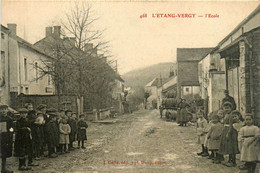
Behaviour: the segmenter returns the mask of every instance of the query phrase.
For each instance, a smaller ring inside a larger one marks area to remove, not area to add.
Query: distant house
[[[254,113],[259,123],[260,121],[260,67],[260,4],[256,9],[222,40],[215,49],[215,52],[220,54],[221,58],[225,59],[226,81],[226,89],[228,89],[230,94],[234,98],[237,105],[237,109],[243,113]]]
[[[33,45],[25,40],[16,35],[16,24],[8,24],[8,28],[2,25],[1,26],[1,66],[0,71],[1,75],[0,80],[1,85],[0,98],[0,102],[9,105],[14,106],[16,98],[21,94],[28,95],[54,95],[54,87],[52,81],[51,76],[47,75],[40,75],[39,68],[43,67],[42,60],[48,61],[52,58],[43,52],[38,49]]]
[[[199,61],[209,53],[213,48],[177,48],[177,94],[178,98],[182,98],[186,95],[192,94],[193,95],[198,94],[200,90],[199,89],[198,69],[198,65]]]
[[[157,108],[159,107],[160,99],[161,90],[158,90],[158,88],[160,88],[164,83],[167,79],[168,78],[160,78],[156,77],[145,86],[145,92],[149,93],[150,96],[149,96],[147,100],[147,104],[148,108]]]
[[[125,113],[124,112],[124,102],[126,101],[124,95],[125,88],[125,84],[124,84],[125,82],[121,77],[119,74],[115,73],[116,77],[115,78],[115,86],[113,88],[113,97],[117,102],[115,110],[121,114]]]

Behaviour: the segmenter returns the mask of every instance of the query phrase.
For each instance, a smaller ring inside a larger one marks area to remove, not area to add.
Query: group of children
[[[250,173],[255,173],[256,165],[260,160],[260,131],[259,127],[255,126],[253,122],[253,114],[246,114],[244,120],[240,112],[234,109],[233,104],[228,101],[223,103],[222,109],[216,112],[210,113],[207,120],[206,120],[202,111],[197,112],[198,121],[197,119],[197,129],[198,143],[202,145],[202,150],[198,155],[203,157],[207,157],[213,160],[213,163],[218,164],[222,163],[224,165],[230,167],[236,167],[236,155],[240,153],[240,159],[243,164],[238,168],[242,170],[246,170]],[[225,162],[224,155],[228,155],[228,160]],[[210,150],[210,154],[208,153]]]
[[[85,149],[84,143],[87,139],[86,129],[88,128],[84,115],[79,115],[79,120],[77,120],[77,115],[70,110],[62,110],[58,111],[53,108],[47,109],[47,106],[43,104],[39,105],[36,110],[33,109],[33,105],[31,103],[27,103],[24,108],[19,109],[19,114],[16,120],[10,120],[10,118],[2,118],[4,117],[8,117],[7,114],[8,113],[6,105],[0,105],[1,122],[9,122],[5,132],[9,135],[8,140],[13,133],[14,132],[15,136],[14,149],[14,156],[19,157],[19,165],[18,170],[22,171],[31,170],[30,166],[38,166],[38,164],[34,163],[33,160],[39,160],[43,159],[47,151],[49,158],[54,158],[61,154],[68,153],[75,149],[73,146],[74,141],[78,140],[78,147],[76,148],[81,148]],[[12,149],[12,141],[3,140],[3,134],[1,129],[1,144],[2,172],[10,173],[11,171],[7,170],[5,166],[6,164],[6,158],[11,156],[13,152],[6,154],[3,152],[7,147],[11,145],[11,151]],[[26,164],[26,156],[28,156],[28,164]],[[13,128],[13,132],[9,130]],[[2,130],[2,124],[1,127]]]

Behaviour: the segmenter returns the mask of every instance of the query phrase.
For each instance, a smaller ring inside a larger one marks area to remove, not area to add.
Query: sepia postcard
[[[105,172],[184,173],[260,173],[260,5],[259,1],[119,1],[21,0],[1,0],[0,107],[1,173],[22,172],[68,172],[101,173]]]

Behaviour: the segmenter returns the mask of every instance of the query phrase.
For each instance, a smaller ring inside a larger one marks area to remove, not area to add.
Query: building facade
[[[198,94],[199,92],[199,88],[198,69],[198,65],[199,61],[209,53],[212,49],[213,48],[177,48],[177,98],[181,98],[186,95],[191,94]]]
[[[217,45],[216,52],[225,60],[226,76],[226,88],[234,99],[237,105],[237,109],[244,114],[247,113],[253,113],[255,116],[256,122],[257,120],[259,124],[260,114],[260,67],[260,17],[260,5],[245,19],[229,34]]]
[[[25,40],[21,38],[16,35],[16,24],[8,24],[8,28],[1,25],[1,62],[1,66],[6,67],[1,70],[2,76],[5,76],[3,83],[1,98],[1,102],[12,106],[16,99],[20,94],[31,95],[54,95],[54,85],[53,87],[51,76],[41,74],[38,68],[44,68],[44,63],[42,62],[47,62],[51,58],[39,50],[34,46]]]

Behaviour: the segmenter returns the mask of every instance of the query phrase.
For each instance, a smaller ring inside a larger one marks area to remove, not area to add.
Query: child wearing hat
[[[41,150],[43,146],[44,140],[44,135],[43,128],[44,118],[42,113],[38,113],[37,112],[36,117],[32,125],[31,124],[32,135],[34,142],[35,159],[35,160],[39,160],[43,159],[41,157]]]
[[[69,148],[70,150],[74,150],[73,143],[75,140],[77,132],[77,127],[76,114],[72,114],[72,111],[68,110],[67,109],[66,114],[69,118],[68,123],[69,124],[71,128],[71,132],[69,136],[70,141]]]
[[[56,124],[57,111],[56,110],[52,108],[53,109],[50,109],[48,113],[50,116],[50,121],[47,123],[46,128],[47,126],[48,142],[48,154],[50,158],[54,158],[57,157],[57,153],[56,155],[55,150],[58,146],[59,144],[59,130]]]
[[[45,151],[46,151],[47,141],[48,140],[47,137],[47,131],[46,124],[48,123],[49,119],[49,115],[47,115],[47,105],[43,104],[40,104],[37,108],[37,113],[41,113],[43,115],[44,121],[43,119],[43,124],[41,125],[41,129],[43,136],[43,144],[41,150],[41,156],[43,156]]]
[[[59,144],[61,144],[61,152],[64,153],[69,153],[68,149],[69,139],[69,135],[71,131],[71,129],[68,123],[68,119],[69,118],[65,117],[61,120],[63,121],[59,124],[59,130],[60,134],[59,135]]]
[[[2,165],[1,172],[6,173],[12,173],[13,171],[8,170],[6,167],[6,159],[12,156],[12,148],[13,130],[13,121],[8,115],[8,106],[6,105],[0,105],[0,143],[1,147],[0,154],[2,161]]]
[[[30,125],[28,120],[27,117],[28,110],[24,108],[20,109],[19,108],[20,117],[17,121],[16,123],[17,135],[16,139],[17,141],[17,148],[19,159],[19,165],[18,170],[22,171],[29,170],[32,168],[27,167],[26,162],[26,157],[29,153],[31,149],[29,145],[28,147],[28,143],[30,143],[32,139]]]
[[[36,118],[36,113],[34,109],[33,110],[33,106],[32,103],[27,103],[26,102],[25,107],[28,111],[27,120],[28,118],[30,129],[31,129],[31,133],[32,139],[30,144],[27,144],[33,149],[29,150],[28,159],[28,166],[40,166],[36,163],[33,163],[33,157],[35,157],[36,153],[35,146],[37,142],[36,139],[37,138],[36,135],[37,135],[34,127],[34,122]]]

